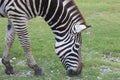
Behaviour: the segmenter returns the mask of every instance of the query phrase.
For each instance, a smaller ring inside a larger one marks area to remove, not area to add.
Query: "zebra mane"
[[[91,27],[91,25],[87,25],[86,21],[81,12],[79,8],[78,7],[77,5],[76,8],[80,15],[83,20],[83,26],[84,24],[87,28]],[[72,1],[74,5],[76,5],[75,0],[70,0]]]

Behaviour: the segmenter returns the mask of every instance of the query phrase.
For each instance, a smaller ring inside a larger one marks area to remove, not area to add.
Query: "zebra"
[[[77,75],[81,72],[82,68],[82,67],[81,46],[82,42],[81,32],[89,27],[86,23],[85,19],[84,18],[73,0],[0,0],[0,17],[3,17],[8,18],[7,31],[6,29],[5,45],[2,60],[2,62],[5,66],[6,67],[5,72],[7,75],[11,75],[15,74],[13,67],[10,63],[10,57],[9,59],[10,51],[10,50],[14,41],[15,35],[18,35],[19,39],[20,42],[23,49],[26,54],[27,62],[28,66],[34,70],[34,74],[39,76],[40,75],[44,75],[44,71],[38,66],[32,55],[32,51],[30,43],[30,39],[28,31],[28,24],[27,26],[28,20],[29,20],[38,16],[41,16],[48,24],[53,32],[55,39],[56,43],[55,44],[55,51],[58,56],[60,59],[66,71],[67,75],[71,76],[73,75]]]

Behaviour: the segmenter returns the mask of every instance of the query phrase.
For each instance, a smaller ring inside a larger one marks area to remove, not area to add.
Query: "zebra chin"
[[[68,68],[67,70],[67,74],[68,76],[72,76],[79,75],[81,73],[82,69],[82,64],[83,63],[79,64],[77,69],[72,68]]]

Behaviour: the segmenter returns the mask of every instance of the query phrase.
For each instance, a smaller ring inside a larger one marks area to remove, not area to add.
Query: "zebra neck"
[[[48,0],[47,4],[50,4],[46,6],[48,7],[48,6],[50,7],[46,9],[42,8],[45,10],[40,13],[43,15],[41,15],[45,20],[51,27],[51,28],[53,31],[53,32],[56,36],[57,37],[62,37],[66,35],[68,32],[69,34],[70,29],[72,29],[73,25],[78,22],[81,24],[84,24],[85,23],[84,19],[78,9],[75,5],[72,0]]]
[[[45,20],[52,28],[58,26],[59,26],[67,22],[71,22],[69,21],[73,22],[77,22],[80,21],[81,24],[84,24],[85,22],[85,21],[77,7],[77,5],[76,7],[73,1],[74,0],[46,0],[48,1],[44,0],[40,0],[43,2],[41,2],[42,6],[41,7],[40,16],[42,16]]]

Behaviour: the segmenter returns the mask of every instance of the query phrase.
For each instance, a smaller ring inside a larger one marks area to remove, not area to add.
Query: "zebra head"
[[[59,38],[59,40],[56,41],[55,49],[57,54],[59,57],[61,61],[67,72],[67,74],[71,76],[72,75],[76,75],[80,73],[82,69],[82,65],[81,50],[81,45],[82,41],[81,36],[81,31],[87,28],[86,26],[81,24],[81,26],[79,22],[78,22],[76,23],[70,28],[69,29],[66,34],[62,37],[55,36],[58,38]],[[60,38],[62,39],[60,41]]]

